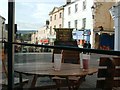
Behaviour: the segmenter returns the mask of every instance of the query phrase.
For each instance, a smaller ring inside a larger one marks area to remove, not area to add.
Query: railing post
[[[14,84],[14,66],[13,68],[14,62],[13,64],[14,58],[14,47],[12,46],[15,46],[11,43],[8,43],[7,47],[8,53],[7,52],[8,58],[8,90],[13,90]],[[14,42],[14,30],[15,16],[15,1],[13,0],[8,0],[8,42]]]

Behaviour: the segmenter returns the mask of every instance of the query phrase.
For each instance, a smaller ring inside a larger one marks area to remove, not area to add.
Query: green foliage
[[[23,42],[24,41],[30,41],[31,39],[31,34],[18,34],[19,39]]]

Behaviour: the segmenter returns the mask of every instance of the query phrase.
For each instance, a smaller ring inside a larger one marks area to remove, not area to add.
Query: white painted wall
[[[2,27],[3,29],[3,35],[5,38],[5,17],[4,19],[1,15],[0,17],[0,42],[2,39]],[[4,26],[3,24],[4,21]]]
[[[111,7],[110,12],[111,10],[111,14],[114,20],[115,34],[115,41],[114,50],[119,51],[120,51],[120,2],[117,3],[119,4],[114,5],[116,6]]]
[[[75,3],[69,4],[68,5],[64,7],[64,28],[68,28],[68,23],[70,20],[71,24],[71,28],[75,28],[75,26],[74,21],[77,20],[78,20],[78,29],[81,29],[82,27],[82,19],[85,18],[86,18],[86,25],[85,29],[90,29],[91,31],[90,43],[92,44],[93,40],[93,25],[92,12],[91,8],[93,4],[93,1],[95,0],[86,0],[86,4],[86,8],[87,9],[83,10],[83,1],[85,1],[85,0],[77,0]],[[75,4],[78,4],[78,12],[75,13]],[[71,7],[71,13],[72,14],[68,15],[68,8]]]

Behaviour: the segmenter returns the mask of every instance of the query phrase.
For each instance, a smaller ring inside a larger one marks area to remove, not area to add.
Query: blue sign
[[[83,39],[83,31],[74,31],[73,34],[73,39]]]

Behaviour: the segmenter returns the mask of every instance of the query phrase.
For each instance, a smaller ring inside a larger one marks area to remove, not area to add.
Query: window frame
[[[83,18],[82,21],[82,28],[85,29],[86,25],[86,18]]]
[[[74,23],[76,30],[78,26],[78,20],[75,20]]]
[[[72,14],[71,13],[71,7],[68,7],[68,15]]]
[[[75,4],[75,13],[78,12],[78,4]]]
[[[68,21],[68,28],[71,28],[71,23],[72,22]]]
[[[84,0],[83,3],[83,10],[87,9],[86,8],[86,0]]]

